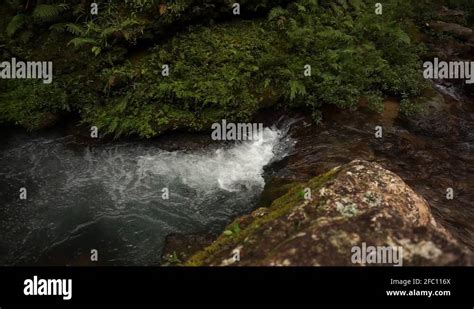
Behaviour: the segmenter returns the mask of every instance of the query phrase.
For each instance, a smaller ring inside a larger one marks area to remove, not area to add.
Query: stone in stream
[[[355,160],[348,164],[333,169],[327,173],[314,178],[305,184],[297,184],[285,195],[274,201],[270,207],[257,209],[251,214],[236,219],[216,241],[206,248],[196,253],[187,261],[186,265],[226,265],[243,266],[247,265],[292,266],[326,266],[353,265],[351,258],[351,250],[355,247],[367,246],[399,248],[403,248],[403,265],[471,265],[473,260],[471,251],[459,243],[441,226],[435,220],[426,201],[405,184],[401,178],[377,164],[365,161]],[[313,194],[312,200],[304,199],[301,193],[305,187],[310,187]],[[241,260],[236,261],[231,258],[238,248]]]

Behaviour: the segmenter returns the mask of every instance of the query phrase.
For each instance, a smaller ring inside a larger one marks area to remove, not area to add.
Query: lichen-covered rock
[[[404,183],[400,177],[376,164],[365,161],[356,160],[348,164],[334,169],[309,181],[303,185],[298,184],[285,195],[278,199],[268,208],[259,208],[251,214],[235,220],[215,242],[189,259],[186,265],[256,265],[285,266],[354,265],[351,258],[351,249],[364,243],[368,246],[403,247],[403,265],[472,265],[472,253],[458,242],[442,227],[434,220],[427,202]],[[307,188],[311,188],[311,199],[304,198]]]

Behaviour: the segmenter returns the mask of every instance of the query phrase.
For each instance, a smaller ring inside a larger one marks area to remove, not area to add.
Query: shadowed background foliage
[[[157,0],[98,1],[98,16],[91,15],[90,8],[92,1],[18,1],[8,1],[0,9],[0,56],[6,60],[13,57],[23,60],[54,61],[54,83],[46,86],[39,81],[0,80],[0,122],[20,125],[32,130],[50,126],[67,114],[78,114],[83,124],[98,126],[102,132],[117,137],[127,135],[151,137],[169,130],[209,130],[210,124],[224,118],[234,121],[249,121],[260,108],[271,106],[303,109],[317,121],[321,119],[320,106],[330,104],[353,110],[363,100],[377,113],[383,109],[382,99],[387,96],[395,96],[402,101],[402,109],[407,116],[419,109],[414,100],[427,86],[421,75],[421,58],[425,49],[416,37],[441,4],[465,9],[465,24],[472,22],[473,4],[467,0],[426,1],[422,0],[383,0],[383,15],[375,15],[375,0],[356,0],[240,1],[241,16],[231,14],[234,1],[186,0],[171,1]],[[170,65],[170,76],[162,77],[161,72],[163,64]],[[304,66],[311,65],[312,77],[304,77]]]

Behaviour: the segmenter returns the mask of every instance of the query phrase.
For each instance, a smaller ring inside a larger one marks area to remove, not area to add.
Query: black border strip
[[[409,304],[429,305],[458,304],[455,308],[474,308],[474,267],[375,267],[371,268],[331,267],[291,267],[287,268],[267,267],[239,268],[155,267],[4,267],[0,269],[0,308],[8,309],[10,304],[26,304],[37,305],[46,304],[62,306],[88,304],[197,304],[267,304],[271,303],[288,304]],[[34,276],[43,279],[73,279],[73,295],[71,300],[65,301],[59,296],[25,296],[23,292],[25,279],[30,279]],[[386,290],[412,290],[415,288],[421,290],[451,290],[451,296],[428,297],[424,296],[403,296],[393,297],[386,296]],[[450,279],[450,284],[439,285],[395,286],[390,284],[390,279]]]

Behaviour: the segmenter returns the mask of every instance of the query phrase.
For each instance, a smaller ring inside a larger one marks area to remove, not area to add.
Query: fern
[[[68,44],[69,45],[74,45],[75,48],[80,47],[86,45],[97,45],[97,41],[93,39],[89,38],[82,38],[78,37],[71,40]]]
[[[100,34],[101,37],[106,38],[110,37],[112,34],[120,30],[120,29],[114,26],[110,26],[112,27],[108,27],[102,30]]]
[[[270,12],[267,18],[269,21],[274,20],[280,17],[280,16],[284,16],[287,12],[287,11],[280,7],[274,7]]]
[[[293,80],[289,82],[290,88],[290,93],[289,97],[290,101],[294,101],[295,98],[299,95],[303,95],[307,94],[305,85],[298,81],[294,80]]]
[[[46,21],[51,21],[57,19],[60,15],[61,13],[69,8],[69,5],[65,4],[39,4],[34,10],[32,14],[33,17],[38,20],[48,22]]]
[[[84,34],[86,32],[85,31],[80,25],[72,23],[61,23],[53,25],[49,28],[52,30],[59,31],[63,31],[71,33],[71,34],[79,36]]]
[[[25,15],[19,14],[15,16],[11,19],[11,20],[7,26],[6,30],[6,34],[10,37],[13,37],[14,34],[24,26],[26,22],[26,18]]]

